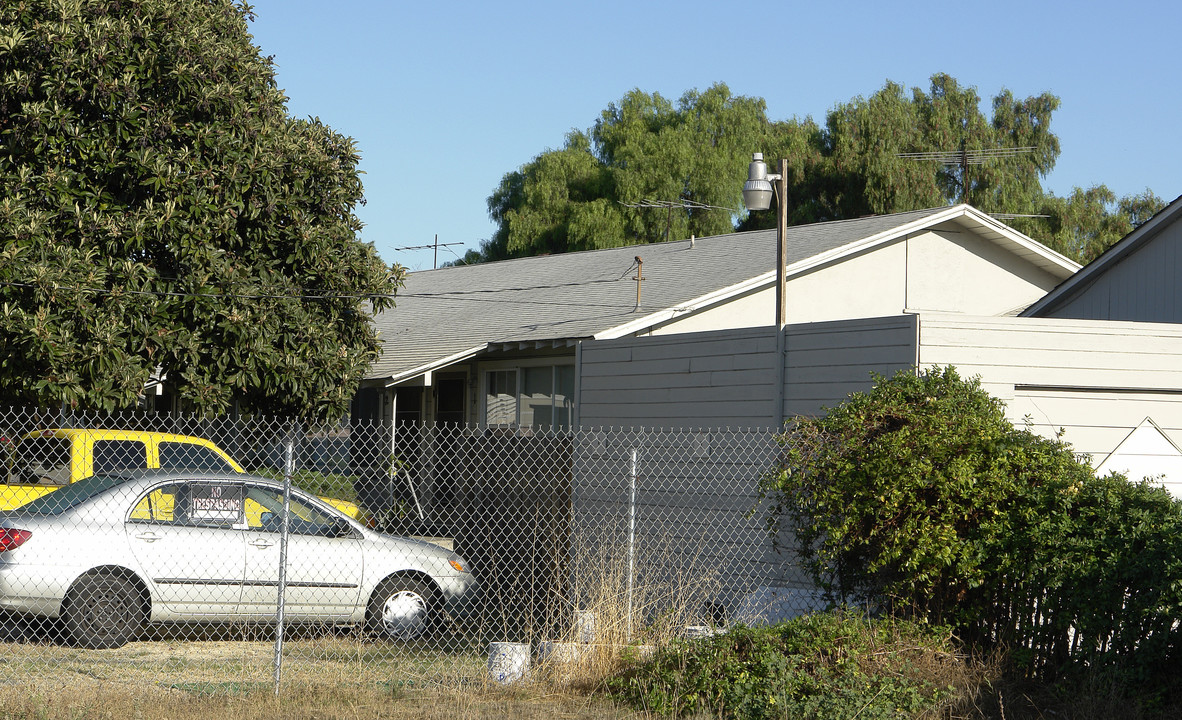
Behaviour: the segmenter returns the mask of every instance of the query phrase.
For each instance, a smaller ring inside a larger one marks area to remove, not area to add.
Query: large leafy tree
[[[1001,214],[1021,231],[1080,261],[1090,260],[1165,204],[1150,192],[1119,199],[1102,185],[1061,198],[1044,191],[1040,182],[1053,168],[1061,149],[1050,123],[1060,100],[1049,92],[1019,99],[1006,89],[992,98],[990,115],[983,113],[978,92],[945,74],[936,74],[926,90],[888,82],[875,94],[835,105],[822,125],[809,118],[767,122],[762,99],[732,96],[724,84],[684,95],[676,106],[659,95],[635,90],[607,108],[591,130],[571,132],[563,149],[546,151],[507,176],[489,199],[490,215],[498,227],[493,237],[465,257],[465,262],[675,239],[726,232],[737,219],[739,229],[775,227],[775,210],[751,214],[693,207],[694,203],[740,209],[740,190],[752,151],[788,160],[788,215],[790,224],[838,220],[967,202],[987,212]],[[673,202],[676,207],[638,207],[643,199]]]
[[[981,99],[974,89],[961,87],[954,78],[941,74],[932,77],[929,92],[914,87],[909,96],[902,86],[891,82],[868,99],[858,98],[836,106],[828,115],[825,133],[818,137],[823,155],[830,160],[828,169],[814,178],[815,184],[832,188],[821,197],[830,205],[817,213],[845,217],[888,213],[960,202],[968,202],[985,211],[1031,212],[1043,193],[1038,179],[1051,170],[1060,151],[1058,140],[1049,130],[1051,116],[1060,100],[1048,93],[1018,101],[1007,90],[992,99],[993,117],[986,117],[980,110]],[[947,162],[931,154],[946,154],[963,158],[967,163]]]
[[[741,204],[741,190],[752,148],[759,147],[768,129],[763,100],[734,95],[721,83],[703,91],[688,91],[675,104],[659,94],[633,90],[603,111],[591,130],[570,132],[563,147],[542,153],[521,168],[507,174],[488,201],[490,215],[499,226],[493,238],[484,243],[479,253],[470,251],[467,261],[619,246],[639,242],[653,242],[729,232]]]
[[[403,271],[383,264],[372,245],[360,243],[354,207],[363,200],[354,143],[317,121],[289,118],[270,59],[261,57],[247,30],[249,9],[230,0],[13,0],[0,6],[0,256],[0,400],[109,409],[132,406],[151,375],[160,371],[190,409],[215,411],[232,407],[309,417],[330,416],[344,411],[364,370],[380,351],[370,320],[372,310],[388,306]]]
[[[987,212],[1000,214],[1017,228],[1076,260],[1087,262],[1165,205],[1150,192],[1119,199],[1103,184],[1084,190],[1077,188],[1064,199],[1042,189],[1041,180],[1052,170],[1061,151],[1058,139],[1051,131],[1052,115],[1061,101],[1049,92],[1020,99],[1005,89],[991,99],[991,116],[980,111],[982,100],[974,88],[964,87],[946,73],[932,76],[928,90],[913,87],[909,93],[900,85],[890,82],[874,95],[839,104],[829,113],[823,130],[808,120],[782,123],[774,136],[807,137],[808,144],[780,140],[775,149],[799,168],[788,197],[790,218],[798,222],[839,219],[890,213],[964,202]],[[774,214],[760,213],[748,219],[742,227],[771,227]]]

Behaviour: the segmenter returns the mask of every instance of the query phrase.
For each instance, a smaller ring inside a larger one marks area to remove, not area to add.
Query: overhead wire
[[[212,292],[204,293],[183,291],[119,289],[78,286],[55,285],[51,288],[57,291],[112,295],[126,295],[182,298],[260,300],[271,299],[306,300],[356,299],[361,300],[384,299],[444,299],[493,302],[505,302],[504,298],[486,297],[500,293],[558,289],[619,282],[637,265],[634,261],[620,276],[556,283],[497,288],[486,288],[420,293],[410,292],[386,294],[368,293],[258,293]],[[564,303],[550,299],[536,301],[516,300],[512,301],[520,304],[581,305],[616,308],[615,304],[603,305],[581,302]],[[12,281],[0,281],[0,287],[11,287],[36,289],[44,287],[36,283]],[[243,284],[243,281],[227,281],[228,285]]]

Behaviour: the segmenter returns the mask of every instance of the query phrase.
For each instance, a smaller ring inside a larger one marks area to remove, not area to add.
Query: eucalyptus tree
[[[815,137],[825,161],[809,184],[822,189],[818,194],[827,205],[819,214],[836,218],[888,213],[965,202],[988,212],[1031,213],[1044,196],[1039,180],[1051,171],[1060,152],[1059,141],[1050,130],[1051,115],[1060,102],[1048,92],[1017,101],[1007,89],[992,98],[992,116],[987,118],[980,108],[981,100],[975,89],[963,87],[947,74],[933,75],[928,92],[914,87],[909,94],[902,85],[890,82],[868,98],[858,97],[834,107],[828,114],[824,130]]]
[[[982,111],[982,97],[946,74],[936,74],[926,91],[890,82],[868,98],[858,97],[833,107],[821,128],[808,118],[773,124],[769,144],[773,157],[789,158],[789,222],[794,224],[899,212],[965,202],[1000,217],[1020,230],[1077,261],[1088,262],[1165,205],[1152,191],[1119,199],[1103,184],[1084,190],[1077,187],[1068,197],[1058,197],[1041,186],[1062,151],[1050,125],[1061,100],[1048,92],[1019,99],[1004,89],[991,99],[989,116]],[[774,227],[774,212],[763,212],[744,219],[741,228]]]
[[[656,242],[732,231],[734,216],[741,213],[741,190],[752,148],[758,148],[768,129],[763,100],[733,95],[725,85],[717,84],[704,91],[689,90],[675,104],[659,94],[633,90],[606,108],[589,131],[570,131],[562,148],[544,151],[517,170],[507,173],[488,201],[489,214],[499,227],[493,237],[482,245],[480,259],[496,259],[549,252],[602,248],[640,242]]]
[[[151,375],[161,373],[190,409],[217,412],[235,404],[248,410],[316,417],[343,413],[365,368],[380,352],[370,313],[390,304],[403,270],[383,264],[372,245],[359,242],[355,207],[363,200],[355,143],[318,121],[289,118],[271,60],[261,56],[248,31],[249,8],[229,0],[11,0],[0,5],[0,325],[0,401],[114,409],[133,405]]]

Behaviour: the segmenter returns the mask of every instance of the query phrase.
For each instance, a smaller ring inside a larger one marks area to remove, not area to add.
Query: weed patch
[[[851,718],[865,719],[907,717],[922,712],[933,712],[959,695],[958,687],[965,682],[966,659],[955,653],[947,634],[900,621],[868,621],[860,616],[834,613],[810,616],[769,628],[737,627],[708,639],[676,642],[657,651],[656,655],[608,681],[607,686],[614,697],[638,710],[664,716],[684,716],[703,713],[725,718]]]

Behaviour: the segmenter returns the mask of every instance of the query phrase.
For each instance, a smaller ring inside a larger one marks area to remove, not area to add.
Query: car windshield
[[[105,491],[126,481],[127,478],[118,476],[97,475],[72,483],[17,508],[16,513],[35,515],[58,515]]]

